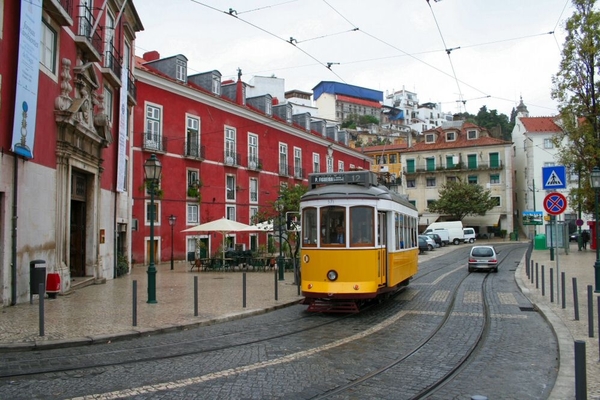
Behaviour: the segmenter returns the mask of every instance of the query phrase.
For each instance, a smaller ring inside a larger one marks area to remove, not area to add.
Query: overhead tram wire
[[[558,18],[554,29],[553,32],[554,33],[559,25],[561,19],[568,5],[571,0],[566,0],[563,9],[560,14]],[[555,35],[553,35],[555,40],[555,42],[560,54],[562,51],[562,50]]]
[[[299,0],[288,0],[290,1],[286,1],[272,5],[266,6],[261,7],[244,11],[237,12],[237,15],[258,11],[265,9],[272,8],[282,5],[298,1]]]

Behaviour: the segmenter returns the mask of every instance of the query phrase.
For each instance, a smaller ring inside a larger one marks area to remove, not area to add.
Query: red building
[[[136,59],[137,105],[134,111],[132,174],[133,178],[133,218],[139,222],[137,231],[133,232],[132,257],[136,263],[147,263],[149,259],[150,221],[150,199],[144,185],[144,163],[154,153],[162,164],[162,177],[155,210],[155,260],[170,260],[172,245],[175,259],[182,260],[202,242],[210,254],[215,254],[222,243],[220,234],[197,234],[180,232],[187,228],[224,217],[247,224],[257,223],[255,215],[275,215],[273,208],[281,186],[307,185],[309,173],[316,172],[349,170],[355,168],[370,169],[370,159],[344,144],[345,134],[306,113],[295,114],[292,103],[282,103],[268,94],[246,98],[240,70],[237,81],[222,82],[220,72],[214,71],[192,75],[187,75],[187,60],[182,54],[162,59],[155,51]],[[227,246],[240,245],[246,249],[255,249],[267,240],[264,233],[229,233]],[[177,217],[171,240],[170,215]]]
[[[73,283],[115,277],[117,255],[128,253],[129,238],[126,233],[130,214],[130,199],[125,186],[127,159],[126,139],[128,132],[127,117],[135,102],[130,66],[136,32],[144,29],[132,3],[114,0],[13,0],[1,2],[0,71],[1,84],[0,107],[0,243],[0,288],[2,303],[6,305],[28,300],[30,291],[30,264],[46,267],[58,287],[46,288],[58,291],[68,290]],[[120,134],[125,147],[119,147]]]

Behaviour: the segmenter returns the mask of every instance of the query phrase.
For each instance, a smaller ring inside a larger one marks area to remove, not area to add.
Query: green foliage
[[[558,163],[573,167],[573,172],[578,173],[580,178],[580,188],[572,189],[569,195],[569,200],[574,209],[580,207],[585,212],[592,212],[594,208],[594,191],[590,188],[589,173],[595,166],[600,166],[600,122],[599,118],[600,84],[598,77],[598,67],[600,63],[600,13],[595,7],[596,0],[573,0],[574,14],[564,23],[567,34],[563,48],[559,70],[553,78],[552,96],[559,104],[559,123],[563,132],[554,138],[554,143],[558,150]]]
[[[357,129],[357,126],[365,127],[371,124],[379,124],[379,120],[375,117],[371,115],[364,115],[350,114],[346,119],[341,125],[341,128]]]
[[[433,203],[429,205],[429,211],[450,216],[454,220],[461,220],[468,215],[483,215],[497,205],[496,200],[492,198],[490,190],[484,190],[482,186],[457,180],[458,181],[446,183],[439,192],[439,199]]]
[[[125,275],[129,273],[129,261],[127,257],[128,256],[120,255],[117,260],[117,277],[119,277]]]

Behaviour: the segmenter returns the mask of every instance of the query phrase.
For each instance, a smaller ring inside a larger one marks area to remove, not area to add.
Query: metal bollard
[[[545,296],[545,267],[543,264],[541,267],[541,292],[542,296]]]
[[[39,292],[38,290],[39,298],[39,335],[41,336],[45,336],[44,317],[44,311],[45,289],[45,283],[39,283]]]
[[[574,318],[576,321],[579,320],[579,315],[578,296],[577,285],[577,281],[576,276],[572,278],[573,289],[573,293],[574,311]]]
[[[597,300],[597,305],[598,319],[598,323],[599,341],[599,361],[600,359],[600,297],[598,297]]]
[[[199,313],[199,304],[198,285],[198,276],[194,276],[194,316],[196,316],[197,317]]]
[[[565,287],[566,286],[565,281],[565,272],[561,272],[561,287],[562,295],[561,299],[562,301],[561,306],[562,304],[562,309],[564,309],[566,308],[566,304]]]
[[[585,341],[579,340],[574,341],[575,365],[575,396],[576,400],[587,400],[587,390],[586,367],[586,345]]]
[[[588,336],[590,337],[594,337],[594,326],[593,307],[594,309],[593,300],[593,289],[592,285],[588,285],[587,287],[588,293]]]
[[[137,326],[137,280],[133,280],[132,293],[132,324],[133,326]]]
[[[554,301],[554,287],[553,272],[553,268],[550,268],[549,272],[550,280],[550,300],[552,304]]]
[[[536,263],[535,280],[535,284],[537,290],[539,287],[539,275],[538,264]]]
[[[278,299],[278,277],[277,268],[275,268],[274,281],[274,287],[275,301],[279,300]]]
[[[246,288],[246,272],[243,272],[242,279],[243,277],[243,284],[242,282],[243,289],[242,294],[243,292],[243,308],[246,308],[246,293],[247,295]]]

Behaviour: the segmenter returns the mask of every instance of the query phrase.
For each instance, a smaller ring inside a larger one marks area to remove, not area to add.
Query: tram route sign
[[[350,184],[350,183],[366,185],[377,185],[377,177],[373,172],[366,170],[361,171],[350,171],[334,173],[313,173],[309,175],[311,189],[319,185],[344,184]]]
[[[567,206],[567,199],[560,193],[554,192],[548,194],[544,199],[543,206],[547,213],[551,215],[557,215],[561,214],[566,210]]]

